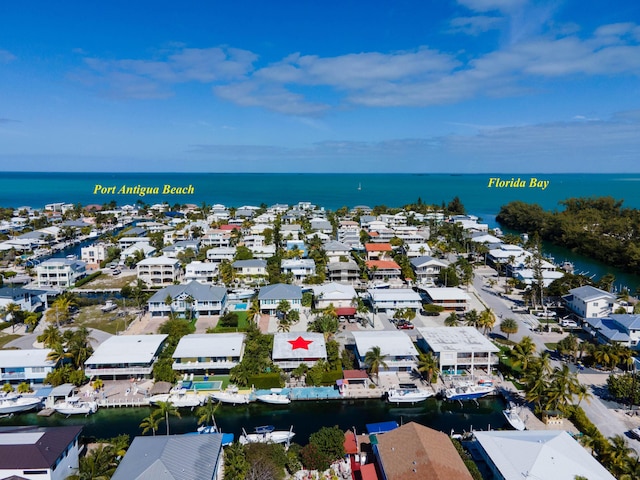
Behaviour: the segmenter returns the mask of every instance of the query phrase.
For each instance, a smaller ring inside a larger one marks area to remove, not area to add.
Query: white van
[[[569,328],[577,328],[578,326],[578,324],[573,320],[566,319],[562,319],[559,323],[562,327]]]

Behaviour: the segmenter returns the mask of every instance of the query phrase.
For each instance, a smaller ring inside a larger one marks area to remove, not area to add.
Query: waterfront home
[[[47,359],[50,349],[19,349],[17,350],[0,350],[0,383],[5,383],[18,384],[24,382],[31,384],[42,384],[46,378],[47,374],[52,372],[56,366],[56,362]]]
[[[203,315],[217,315],[225,310],[227,303],[227,292],[224,287],[208,285],[203,284],[197,281],[192,281],[186,284],[174,285],[170,285],[158,291],[149,299],[148,304],[149,311],[152,317],[168,317],[170,313],[174,313],[182,317],[197,317]],[[170,296],[171,302],[167,303]]]
[[[12,303],[18,305],[22,311],[33,312],[39,309],[47,309],[47,296],[45,291],[33,289],[12,287],[0,287],[0,309],[3,308]],[[10,320],[10,317],[5,319]]]
[[[106,244],[101,242],[90,245],[81,248],[81,255],[80,259],[86,263],[88,268],[95,269],[99,267],[100,263],[106,260],[109,246]]]
[[[351,247],[352,248],[362,248],[360,241],[360,227],[358,223],[354,221],[344,220],[340,222],[340,226],[338,230],[338,241]]]
[[[126,236],[128,237],[123,237],[118,240],[118,247],[122,251],[138,243],[147,243],[147,244],[151,242],[151,238],[146,236]]]
[[[357,294],[355,290],[352,286],[334,282],[321,285],[315,285],[311,286],[314,296],[314,305],[316,309],[323,309],[332,305],[337,308],[340,307],[354,307],[354,299],[357,298]]]
[[[336,282],[344,284],[355,285],[360,283],[360,270],[357,264],[353,261],[346,262],[332,262],[327,265],[328,280],[332,282]]]
[[[135,437],[112,477],[111,480],[160,480],[164,479],[195,480],[222,480],[222,465],[223,461],[222,434],[207,434],[205,435],[173,435],[141,436]]]
[[[498,355],[499,349],[475,328],[471,327],[425,327],[416,329],[419,335],[417,344],[423,351],[432,351],[438,362],[438,368],[444,374],[458,375],[463,371],[471,372],[476,369],[483,369],[489,373],[496,367],[499,361]]]
[[[416,275],[416,282],[421,284],[430,285],[434,285],[440,274],[441,269],[448,267],[448,262],[434,258],[430,256],[421,256],[416,258],[412,258],[410,262],[413,270]]]
[[[288,332],[274,334],[272,357],[273,362],[282,369],[286,371],[290,371],[302,364],[312,367],[320,360],[327,360],[326,343],[324,334],[313,332]]]
[[[394,260],[370,260],[365,262],[369,278],[374,281],[379,281],[386,282],[395,280],[396,281],[401,281],[401,268]]]
[[[232,266],[234,271],[234,275],[238,277],[249,278],[263,278],[267,276],[267,261],[260,259],[251,259],[247,260],[238,260],[232,263]]]
[[[52,427],[34,426],[0,426],[0,478],[7,480],[65,480],[68,476],[77,472],[79,465],[79,439],[83,426],[66,426]]]
[[[600,343],[616,344],[628,347],[634,350],[640,350],[640,315],[634,314],[612,314],[606,317],[594,317],[586,318],[583,324],[583,329],[589,333]]]
[[[419,289],[426,293],[428,303],[429,303],[443,307],[445,311],[454,311],[463,313],[467,311],[471,299],[469,295],[461,289],[457,287],[427,287]]]
[[[37,265],[36,270],[37,279],[36,282],[39,287],[66,288],[71,287],[78,280],[86,275],[86,263],[80,260],[64,258],[50,258]]]
[[[115,380],[119,378],[151,378],[153,366],[163,348],[167,335],[163,334],[152,334],[148,335],[130,335],[112,336],[99,345],[91,356],[84,364],[86,377],[108,378]]]
[[[614,476],[610,473],[575,439],[563,430],[548,430],[506,431],[474,431],[474,447],[492,474],[492,478],[508,480],[536,479],[573,480],[586,477],[590,480],[614,480]]]
[[[302,298],[302,289],[298,286],[279,283],[262,287],[259,292],[258,297],[261,312],[275,315],[278,307],[281,301],[286,300],[289,304],[292,310],[300,311]]]
[[[300,259],[283,259],[281,262],[281,271],[283,275],[291,275],[294,281],[300,282],[316,274],[316,267],[314,259],[302,258]]]
[[[219,247],[209,248],[206,252],[206,256],[208,261],[212,263],[220,263],[225,260],[232,262],[236,253],[236,246],[233,247]]]
[[[137,263],[137,278],[152,286],[170,285],[179,280],[182,270],[179,260],[163,256],[158,257],[146,258]]]
[[[339,241],[332,240],[324,243],[323,248],[327,256],[328,262],[336,262],[348,260],[350,259],[351,246]]]
[[[583,319],[592,318],[600,318],[608,316],[614,312],[620,305],[614,295],[605,291],[592,286],[584,286],[570,289],[568,294],[563,296],[562,298],[567,308],[575,314]]]
[[[218,276],[218,263],[213,263],[197,261],[193,261],[186,265],[184,279],[185,282],[197,281],[203,283],[213,283]]]
[[[438,479],[473,480],[471,475],[450,439],[446,434],[414,422],[410,422],[376,437],[378,442],[372,442],[374,453],[385,480],[430,479]],[[552,476],[542,476],[546,479],[557,478]]]
[[[241,362],[244,352],[244,345],[245,333],[219,333],[217,334],[190,334],[181,338],[173,354],[173,370],[181,373],[210,374],[228,374],[230,369],[236,366]]]
[[[120,254],[120,260],[123,264],[128,258],[135,258],[136,256],[141,254],[142,258],[147,258],[151,257],[156,254],[156,249],[147,242],[138,242],[128,247],[123,249]]]
[[[408,288],[378,289],[374,288],[366,291],[374,311],[385,311],[391,313],[396,310],[403,309],[410,309],[418,312],[422,306],[422,300],[419,294],[413,290]]]
[[[393,249],[390,243],[366,243],[365,246],[366,255],[366,259],[370,261],[383,260],[392,260]]]
[[[382,374],[386,372],[410,372],[417,367],[417,362],[418,352],[410,337],[402,331],[352,331],[355,342],[355,353],[359,368],[363,369],[367,368],[365,361],[365,354],[374,347],[379,347],[386,363],[387,367],[380,367],[379,373]]]
[[[527,285],[531,285],[536,282],[535,273],[533,269],[529,268],[518,268],[517,270],[511,273],[512,277],[522,282]],[[557,270],[556,271],[555,266],[553,270],[542,270],[541,273],[543,283],[545,288],[549,286],[552,282],[563,277],[565,274],[565,272]]]

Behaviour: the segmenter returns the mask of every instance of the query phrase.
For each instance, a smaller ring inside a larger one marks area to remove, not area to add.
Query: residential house
[[[7,480],[64,480],[78,471],[79,465],[80,436],[83,426],[70,426],[48,427],[30,425],[28,426],[0,426],[0,478]]]
[[[214,263],[197,261],[193,261],[185,266],[184,282],[197,281],[203,283],[213,283],[218,275],[218,263]]]
[[[329,281],[352,285],[360,284],[360,271],[358,265],[353,261],[349,261],[347,262],[332,262],[327,265],[328,279]]]
[[[377,442],[372,442],[375,455],[385,480],[430,479],[439,479],[472,480],[472,477],[458,452],[450,439],[446,434],[414,422],[411,422],[377,436]],[[556,477],[548,476],[539,478],[551,479]]]
[[[227,247],[231,246],[231,231],[227,229],[217,228],[215,229],[210,229],[204,232],[204,235],[200,239],[202,246],[217,247]]]
[[[215,247],[207,250],[206,254],[208,262],[215,263],[220,263],[225,260],[232,262],[235,256],[236,252],[236,247]]]
[[[409,309],[418,312],[422,306],[422,300],[420,295],[412,289],[406,288],[394,288],[388,289],[374,288],[368,290],[367,293],[374,311],[385,311],[388,313],[392,313],[397,310],[402,309]]]
[[[178,281],[182,271],[179,260],[163,256],[144,259],[137,264],[137,277],[149,285],[155,286],[158,285],[169,285]]]
[[[280,228],[280,232],[282,240],[299,240],[303,231],[301,224],[282,224]]]
[[[434,285],[440,274],[441,269],[448,267],[448,262],[434,258],[430,256],[421,256],[416,258],[412,258],[410,261],[412,267],[416,275],[416,282],[419,284],[430,285]]]
[[[323,233],[329,235],[333,233],[333,227],[329,221],[324,218],[319,218],[318,217],[310,219],[311,230],[317,232]]]
[[[612,314],[605,317],[586,317],[582,327],[601,343],[617,344],[631,348],[633,350],[640,350],[640,315],[634,314]]]
[[[33,312],[39,309],[47,309],[47,296],[45,291],[32,289],[13,287],[0,287],[0,309],[10,304],[15,304],[19,306],[22,311]]]
[[[281,262],[281,272],[285,275],[291,275],[294,281],[300,282],[316,274],[316,266],[313,259],[303,258],[301,259],[283,259]]]
[[[17,384],[24,382],[31,384],[43,384],[46,376],[54,370],[56,366],[56,362],[47,359],[48,354],[50,353],[50,349],[20,349],[16,350],[0,350],[0,381],[2,384],[6,383]]]
[[[327,284],[311,286],[314,296],[314,304],[316,309],[323,309],[332,305],[337,308],[340,307],[354,307],[354,299],[357,298],[357,294],[355,290],[352,286],[334,282],[332,282]]]
[[[368,261],[387,260],[392,260],[393,249],[390,243],[368,243],[365,244],[366,258]]]
[[[126,236],[128,237],[123,237],[118,240],[118,247],[122,251],[138,243],[145,243],[149,244],[152,239],[146,236]]]
[[[120,261],[125,262],[127,258],[135,258],[141,251],[142,258],[148,258],[156,254],[156,249],[146,242],[138,242],[122,250],[120,256]]]
[[[401,268],[394,260],[371,260],[365,262],[369,278],[374,281],[379,281],[386,282],[394,280],[398,281],[401,280]]]
[[[243,359],[245,333],[218,333],[216,334],[190,334],[181,338],[172,356],[174,361],[172,366],[173,370],[183,373],[208,374],[228,374],[230,369],[238,365]]]
[[[91,377],[116,379],[131,378],[151,378],[154,364],[162,350],[167,334],[149,334],[147,335],[121,335],[111,336],[97,347],[94,352],[84,363],[86,377]]]
[[[273,362],[282,369],[286,371],[290,371],[302,364],[312,367],[320,360],[327,360],[326,344],[324,334],[312,332],[288,332],[286,333],[275,333],[274,338],[272,356]]]
[[[426,293],[428,303],[434,304],[443,307],[445,311],[449,311],[466,312],[469,307],[471,298],[468,294],[458,287],[428,287],[419,289]]]
[[[163,256],[166,256],[170,258],[177,258],[179,254],[184,252],[189,249],[196,255],[199,251],[199,240],[181,240],[177,241],[172,245],[165,247],[162,251]]]
[[[279,304],[282,300],[286,300],[289,304],[292,310],[300,311],[302,298],[302,289],[298,286],[279,283],[270,285],[260,288],[258,296],[261,311],[274,316]]]
[[[262,277],[263,278],[267,276],[267,261],[260,259],[251,259],[249,260],[239,260],[232,263],[232,266],[234,270],[234,274],[239,277],[250,278]]]
[[[327,256],[329,262],[337,262],[351,259],[350,253],[351,251],[351,246],[344,243],[337,241],[333,240],[327,242],[322,246]]]
[[[567,308],[582,319],[604,317],[611,315],[620,305],[617,301],[616,296],[603,290],[589,285],[570,289],[568,294],[562,297]]]
[[[426,256],[430,256],[432,252],[431,247],[426,243],[405,243],[402,248],[405,254],[408,258],[413,258]]]
[[[138,436],[134,438],[124,457],[119,464],[111,480],[222,480],[223,474],[223,467],[222,434],[208,434],[206,435],[174,435]]]
[[[272,244],[268,245],[257,246],[250,248],[250,249],[255,259],[268,259],[276,254],[276,246]]]
[[[50,258],[37,265],[36,270],[37,278],[36,283],[40,287],[67,288],[73,286],[75,282],[86,275],[86,263],[75,259],[59,258]]]
[[[510,480],[537,479],[570,480],[581,478],[592,480],[614,480],[614,476],[610,473],[574,438],[564,430],[505,431],[474,431],[474,449],[487,466],[493,479]]]
[[[108,245],[101,243],[96,243],[81,248],[81,260],[86,263],[88,268],[95,269],[99,267],[100,263],[106,260],[107,256],[108,249]]]
[[[148,304],[149,311],[152,317],[167,317],[172,312],[183,317],[188,317],[192,316],[197,317],[204,315],[218,315],[226,309],[227,301],[227,291],[224,287],[201,284],[197,281],[192,281],[186,284],[174,285],[170,285],[158,291],[149,299]],[[166,304],[170,296],[172,300],[171,304]]]
[[[355,342],[355,353],[359,368],[363,369],[367,367],[365,360],[366,353],[374,347],[379,347],[383,356],[386,367],[381,367],[378,374],[401,372],[410,372],[417,367],[417,362],[418,352],[409,336],[402,331],[352,331]]]
[[[419,334],[418,345],[422,350],[433,352],[438,361],[438,368],[444,374],[458,375],[464,371],[471,372],[475,369],[483,369],[489,373],[497,366],[499,359],[499,349],[474,327],[426,327],[417,329]]]

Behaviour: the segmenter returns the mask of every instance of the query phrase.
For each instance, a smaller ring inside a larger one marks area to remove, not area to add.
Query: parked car
[[[630,436],[634,438],[635,439],[640,440],[640,428],[635,428],[629,431]]]
[[[566,319],[562,319],[559,323],[562,327],[567,328],[577,328],[578,326],[577,322],[576,322],[573,320]]]
[[[413,329],[415,328],[413,324],[408,322],[408,323],[399,324],[398,327],[398,328],[403,329]]]

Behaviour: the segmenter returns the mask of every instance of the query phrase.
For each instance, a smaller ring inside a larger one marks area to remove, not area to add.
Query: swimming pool
[[[291,389],[291,393],[290,396],[292,400],[309,400],[332,399],[341,398],[340,391],[332,387],[297,387]]]
[[[222,385],[222,381],[196,381],[191,384],[190,388],[196,391],[221,390]]]
[[[234,310],[241,311],[247,310],[247,303],[239,303],[234,306]]]

